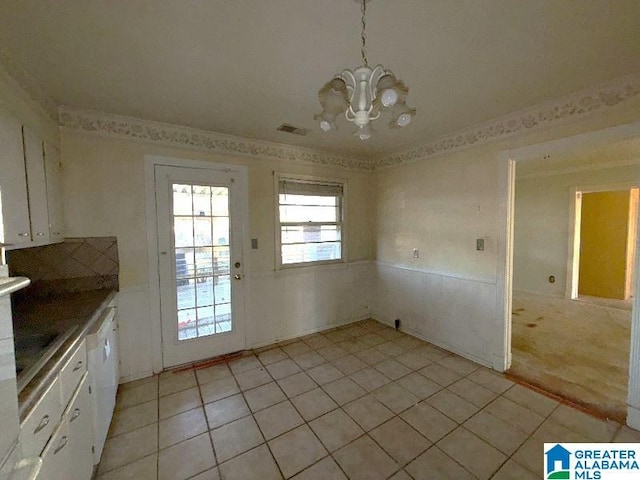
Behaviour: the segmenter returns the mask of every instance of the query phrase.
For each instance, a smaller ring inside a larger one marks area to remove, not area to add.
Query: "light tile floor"
[[[237,480],[294,478],[298,480],[375,479],[537,479],[542,473],[543,442],[640,442],[640,433],[615,423],[602,421],[514,383],[488,369],[372,320],[368,320],[256,350],[227,364],[163,374],[121,386],[111,428],[98,471],[98,480],[207,480],[220,479]]]

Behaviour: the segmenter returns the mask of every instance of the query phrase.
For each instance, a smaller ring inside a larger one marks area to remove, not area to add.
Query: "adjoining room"
[[[508,373],[535,386],[618,421],[625,421],[627,406],[635,247],[636,243],[638,183],[630,180],[640,178],[640,141],[635,139],[568,153],[549,155],[520,162],[516,165],[513,294],[512,366]]]

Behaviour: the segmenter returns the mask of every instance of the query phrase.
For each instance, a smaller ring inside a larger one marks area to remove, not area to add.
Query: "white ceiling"
[[[56,104],[109,112],[238,135],[316,148],[342,154],[379,155],[419,145],[434,137],[628,74],[640,72],[640,2],[635,0],[377,0],[368,4],[367,29],[369,62],[391,68],[410,88],[408,102],[419,110],[412,124],[405,129],[389,131],[383,118],[373,124],[378,134],[365,143],[351,136],[353,126],[341,118],[336,134],[321,134],[312,117],[320,110],[316,93],[323,83],[344,68],[359,66],[359,6],[352,0],[2,0],[0,7],[0,53],[19,70],[24,70]],[[283,121],[312,130],[305,138],[274,131]]]

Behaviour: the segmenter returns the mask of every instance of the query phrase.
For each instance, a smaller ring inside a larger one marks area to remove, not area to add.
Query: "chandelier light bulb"
[[[398,98],[398,94],[396,90],[392,88],[390,88],[383,91],[381,95],[381,102],[384,107],[390,107],[396,104]]]
[[[320,128],[325,132],[332,130],[332,127],[330,122],[326,120],[321,120],[320,123]]]
[[[356,133],[356,134],[362,141],[370,139],[372,134],[371,129],[369,124],[365,124],[360,127],[359,128]]]
[[[411,114],[407,113],[403,113],[398,116],[396,122],[399,127],[404,127],[408,125],[409,125],[412,119]]]

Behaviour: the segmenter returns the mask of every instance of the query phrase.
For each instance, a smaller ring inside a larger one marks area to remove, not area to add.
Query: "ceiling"
[[[436,137],[532,105],[640,71],[640,6],[637,0],[481,0],[374,0],[368,4],[367,47],[370,64],[383,63],[411,88],[407,102],[418,109],[413,123],[404,129],[388,130],[385,118],[372,123],[377,133],[366,143],[352,136],[354,126],[341,118],[338,132],[322,134],[312,117],[320,111],[316,91],[337,72],[360,65],[360,14],[357,2],[347,0],[2,0],[0,19],[0,54],[17,71],[22,71],[58,105],[91,109],[243,136],[304,146],[347,155],[382,155],[418,145]],[[275,131],[283,121],[312,131],[305,137]]]

